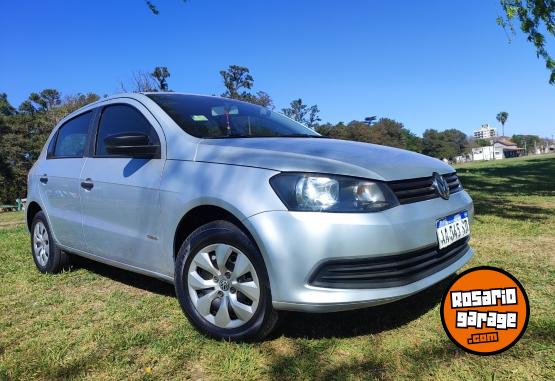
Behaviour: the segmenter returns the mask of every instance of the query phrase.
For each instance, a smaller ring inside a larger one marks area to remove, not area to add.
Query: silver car
[[[276,326],[279,310],[326,312],[361,308],[394,301],[425,289],[456,272],[473,256],[468,243],[473,204],[452,167],[438,160],[411,152],[382,146],[324,138],[312,130],[264,107],[224,98],[173,93],[120,94],[89,105],[69,115],[56,126],[28,177],[27,225],[31,234],[33,259],[42,273],[57,273],[67,268],[70,255],[77,255],[173,283],[183,311],[195,327],[212,337],[236,340],[260,340]]]

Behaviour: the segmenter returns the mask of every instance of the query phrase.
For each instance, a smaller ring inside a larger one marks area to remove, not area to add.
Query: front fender
[[[232,214],[240,221],[244,221],[249,217],[262,212],[273,210],[280,210],[285,211],[286,209],[269,184],[269,179],[278,172],[267,169],[202,162],[172,160],[168,160],[165,166],[160,189],[162,234],[164,245],[164,251],[168,269],[173,275],[173,240],[177,227],[184,215],[195,208],[201,206],[213,206],[221,208]],[[257,236],[246,226],[253,237]]]

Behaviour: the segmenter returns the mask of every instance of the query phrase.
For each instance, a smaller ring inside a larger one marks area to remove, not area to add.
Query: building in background
[[[497,132],[495,128],[489,126],[489,124],[483,124],[480,128],[474,131],[474,137],[477,139],[488,139],[493,138],[497,136]]]
[[[473,148],[472,151],[472,158],[474,161],[485,160],[496,160],[520,156],[524,152],[524,148],[519,148],[513,141],[508,138],[500,137],[492,139],[492,144],[489,146]]]

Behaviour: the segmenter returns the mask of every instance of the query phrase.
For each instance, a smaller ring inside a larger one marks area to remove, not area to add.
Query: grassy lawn
[[[466,354],[451,343],[443,331],[439,315],[439,303],[445,282],[408,299],[389,305],[357,311],[323,315],[291,313],[280,330],[271,339],[259,344],[239,344],[211,341],[195,331],[183,316],[171,286],[158,281],[80,259],[74,270],[57,276],[45,276],[36,271],[31,257],[29,241],[21,213],[0,213],[0,379],[189,379],[433,379],[449,380],[462,379],[517,379],[522,380],[555,379],[555,155],[465,165],[458,168],[463,184],[475,200],[476,212],[472,241],[476,254],[467,267],[487,264],[504,268],[516,276],[526,288],[531,304],[531,317],[527,331],[519,343],[503,354],[487,357]]]

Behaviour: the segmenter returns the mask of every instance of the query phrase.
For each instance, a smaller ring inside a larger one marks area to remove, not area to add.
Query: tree
[[[120,86],[122,92],[147,92],[170,91],[167,79],[171,75],[167,67],[163,66],[164,67],[155,67],[152,73],[148,73],[140,71],[133,73],[131,81],[131,90],[122,82]]]
[[[364,123],[357,121],[352,121],[346,126],[342,121],[335,125],[332,125],[328,123],[317,127],[316,131],[324,136],[336,139],[348,140],[371,143],[370,127]]]
[[[394,147],[401,148],[405,148],[405,137],[403,124],[388,118],[380,118],[376,124],[369,126],[370,132],[370,142],[372,143]]]
[[[504,126],[507,120],[509,115],[508,112],[503,111],[499,113],[498,113],[496,117],[497,121],[502,124],[502,136],[505,136],[504,131]]]
[[[521,148],[525,148],[528,150],[536,145],[540,143],[541,140],[539,136],[535,135],[512,135],[512,140],[517,146]]]
[[[263,91],[258,91],[254,97],[251,101],[251,103],[254,103],[267,108],[273,109],[274,107],[273,101],[269,94]]]
[[[157,91],[157,85],[155,81],[150,74],[140,71],[132,74],[132,92],[153,92]],[[128,90],[122,85],[122,89],[125,93]]]
[[[316,131],[324,136],[332,138],[378,144],[406,149],[418,152],[422,152],[422,139],[403,126],[403,124],[388,118],[380,118],[374,125],[370,126],[366,122],[358,121],[351,121],[346,125],[342,122],[335,125],[328,123],[317,126]]]
[[[13,188],[14,184],[13,180],[14,176],[12,165],[9,160],[9,154],[7,149],[10,130],[6,122],[8,118],[0,112],[0,184],[3,184],[0,188],[0,203],[7,203],[12,204],[17,196],[16,197],[12,197],[15,193]]]
[[[61,96],[58,90],[54,89],[45,89],[38,93],[32,93],[28,99],[40,106],[42,111],[47,111],[51,109],[55,106],[60,105],[61,101]]]
[[[483,147],[490,146],[491,144],[491,142],[485,139],[477,139],[473,142],[479,147]]]
[[[220,71],[226,91],[220,96],[260,105],[266,107],[271,107],[273,104],[271,97],[265,92],[260,91],[255,94],[251,93],[247,90],[251,90],[254,84],[254,80],[247,67],[236,65],[230,65],[227,70],[222,70]]]
[[[38,93],[33,93],[19,107],[20,113],[13,112],[9,115],[0,114],[0,184],[0,202],[14,203],[15,198],[24,196],[26,187],[26,176],[33,163],[38,157],[47,138],[55,125],[65,116],[83,106],[100,98],[95,94],[79,94],[62,98],[60,93],[54,89],[46,89]]]
[[[166,78],[170,77],[170,73],[167,67],[163,66],[165,67],[155,67],[154,71],[150,74],[158,83],[158,88],[162,91],[169,91],[168,84]]]
[[[461,131],[454,129],[450,129],[440,132],[434,129],[427,129],[424,133],[422,143],[423,148],[422,152],[427,155],[441,159],[448,159],[452,160],[457,156],[464,154],[468,146],[468,141],[466,135]]]
[[[332,137],[332,132],[335,127],[335,126],[328,122],[328,123],[323,124],[319,125],[314,130],[323,136],[330,137]]]
[[[303,103],[302,99],[301,98],[294,100],[290,103],[290,107],[282,109],[282,113],[288,117],[313,129],[317,126],[318,122],[322,120],[319,116],[319,109],[317,105],[309,106]]]
[[[61,103],[59,90],[54,89],[45,89],[38,93],[32,92],[27,100],[22,103],[19,108],[19,111],[26,113],[34,113],[38,111],[47,111],[60,104]]]
[[[453,143],[456,149],[456,156],[462,155],[468,147],[468,140],[466,134],[459,130],[455,129],[447,129],[442,132],[443,138],[447,141]],[[453,157],[449,157],[450,159]]]
[[[555,0],[500,0],[501,6],[505,15],[497,18],[497,23],[502,26],[505,30],[509,29],[514,36],[515,32],[513,22],[516,18],[520,23],[520,28],[527,36],[527,40],[533,44],[536,50],[536,54],[538,58],[542,58],[545,62],[546,68],[551,72],[549,82],[551,84],[555,84],[555,61],[547,51],[545,38],[543,30],[555,37]]]
[[[404,143],[404,148],[408,150],[421,153],[423,148],[422,142],[422,138],[421,138],[409,130],[403,127],[402,132]]]
[[[306,125],[310,128],[315,129],[320,121],[321,121],[321,117],[320,119],[319,114],[320,111],[317,105],[313,105],[309,107],[309,111]]]
[[[0,93],[0,115],[8,116],[12,115],[16,113],[16,109],[10,104],[7,98],[7,94],[5,93]]]
[[[253,87],[254,80],[247,67],[236,65],[230,65],[228,69],[220,71],[226,90],[221,96],[234,99],[240,99],[245,98],[249,93],[245,90],[249,90]]]

